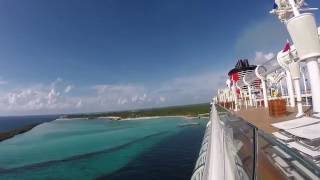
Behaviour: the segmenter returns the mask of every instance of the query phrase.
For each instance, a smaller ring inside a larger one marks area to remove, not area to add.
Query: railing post
[[[254,163],[253,166],[253,170],[252,179],[255,180],[257,179],[257,175],[258,163],[258,129],[255,127],[253,127],[253,143],[254,155],[253,159]]]

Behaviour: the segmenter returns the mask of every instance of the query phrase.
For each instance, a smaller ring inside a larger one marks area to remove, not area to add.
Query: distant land
[[[75,114],[71,114],[62,116],[61,118],[71,118],[69,119],[82,118],[92,119],[101,118],[107,118],[120,120],[121,119],[136,118],[147,117],[168,116],[180,116],[191,117],[208,116],[210,105],[209,103],[203,103],[199,104],[186,105],[178,106],[174,106],[158,108],[154,108],[137,110],[133,110],[114,112],[89,113]]]
[[[155,108],[136,110],[113,112],[89,113],[79,114],[74,114],[64,115],[60,118],[67,118],[74,119],[78,118],[85,119],[94,119],[105,118],[119,120],[123,119],[136,118],[166,116],[181,116],[193,118],[204,117],[208,117],[209,115],[210,103],[200,103],[202,104],[197,104],[177,106],[165,107],[159,108]],[[0,142],[15,136],[16,135],[24,133],[30,130],[41,123],[29,123],[31,124],[13,130],[4,132],[0,132]]]

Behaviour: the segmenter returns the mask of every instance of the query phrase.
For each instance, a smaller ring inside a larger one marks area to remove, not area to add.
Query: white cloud
[[[162,97],[159,97],[160,102],[165,102],[166,100],[166,98],[161,96]]]
[[[127,98],[124,98],[120,97],[117,102],[119,105],[123,105],[128,103],[128,102]]]
[[[77,107],[81,107],[81,102],[79,105],[79,98],[67,97],[62,96],[60,92],[56,86],[56,81],[47,86],[43,85],[35,85],[28,87],[20,89],[14,89],[10,91],[6,92],[0,92],[0,114],[5,115],[11,115],[32,114],[42,114],[61,113],[73,111]]]
[[[82,100],[79,100],[76,105],[77,108],[80,108],[82,105]]]
[[[90,98],[90,104],[99,104],[100,108],[105,107],[103,108],[112,110],[117,109],[131,109],[149,107],[172,105],[181,104],[205,102],[209,102],[214,93],[217,88],[224,85],[224,82],[227,77],[224,73],[216,72],[208,72],[210,73],[205,73],[172,79],[158,84],[154,86],[146,86],[134,84],[126,85],[115,85],[107,84],[94,86],[93,88],[97,93],[97,97]]]
[[[224,84],[226,77],[222,73],[216,72],[211,72],[190,76],[177,78],[160,83],[154,86],[146,86],[134,84],[126,85],[113,85],[111,84],[97,85],[93,87],[98,96],[89,98],[86,104],[90,104],[94,105],[99,104],[98,109],[118,110],[119,109],[132,109],[139,108],[160,106],[182,104],[204,102],[208,102],[213,95],[216,88]]]
[[[40,114],[64,113],[83,112],[95,112],[119,110],[132,109],[182,104],[204,102],[208,102],[213,94],[215,89],[219,86],[223,85],[226,77],[222,73],[216,72],[205,73],[172,79],[152,86],[147,86],[140,84],[104,84],[96,85],[88,89],[89,93],[80,95],[71,85],[66,86],[62,86],[61,80],[56,80],[48,85],[35,85],[19,89],[14,89],[7,92],[0,92],[0,115],[7,115]],[[74,93],[70,93],[72,89]],[[77,90],[82,89],[77,87]]]
[[[254,62],[253,63],[257,65],[260,65],[269,60],[273,58],[274,57],[275,57],[274,53],[268,52],[270,53],[266,53],[259,51],[258,50],[255,54]]]
[[[65,93],[69,93],[74,87],[73,85],[70,85],[66,86],[66,87],[64,91]]]
[[[113,110],[122,109],[126,109],[131,108],[138,107],[144,104],[147,100],[148,94],[147,96],[148,91],[149,90],[145,87],[141,85],[124,84],[116,84],[118,85],[110,84],[100,84],[102,85],[97,85],[93,87],[96,93],[95,95],[87,99],[87,104],[91,104],[94,105],[99,104],[100,107],[96,107],[99,109],[109,109]]]
[[[59,77],[57,78],[51,83],[51,87],[55,87],[56,86],[63,81],[63,79]]]
[[[199,74],[191,76],[175,78],[175,79],[162,83],[158,89],[156,89],[154,93],[158,95],[158,97],[163,97],[159,100],[171,104],[176,104],[193,103],[204,102],[209,101],[214,94],[215,90],[223,85],[227,77],[226,72],[219,72],[215,71],[217,72],[212,72]]]

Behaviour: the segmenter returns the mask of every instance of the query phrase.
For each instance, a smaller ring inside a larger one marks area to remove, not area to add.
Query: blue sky
[[[274,3],[270,0],[261,1],[253,0],[242,1],[188,0],[85,0],[27,0],[1,0],[0,8],[0,115],[44,114],[61,113],[107,111],[206,102],[213,96],[215,89],[224,83],[227,70],[232,68],[238,58],[248,58],[253,62],[257,62],[282,48],[288,36],[284,26],[272,15],[268,13]],[[308,3],[313,7],[320,7],[320,2],[316,0],[309,0]],[[318,19],[320,12],[316,12]]]

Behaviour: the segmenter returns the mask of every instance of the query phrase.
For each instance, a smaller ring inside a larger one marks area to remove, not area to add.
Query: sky
[[[271,56],[282,48],[289,37],[284,25],[273,15],[269,14],[273,4],[271,0],[220,1],[212,0],[91,0],[0,0],[0,116],[92,112],[113,111],[209,102],[217,88],[225,85],[226,74],[240,58],[247,58],[253,63],[258,63]],[[319,0],[308,0],[310,7],[320,7]],[[319,12],[315,12],[318,19],[320,19]]]

